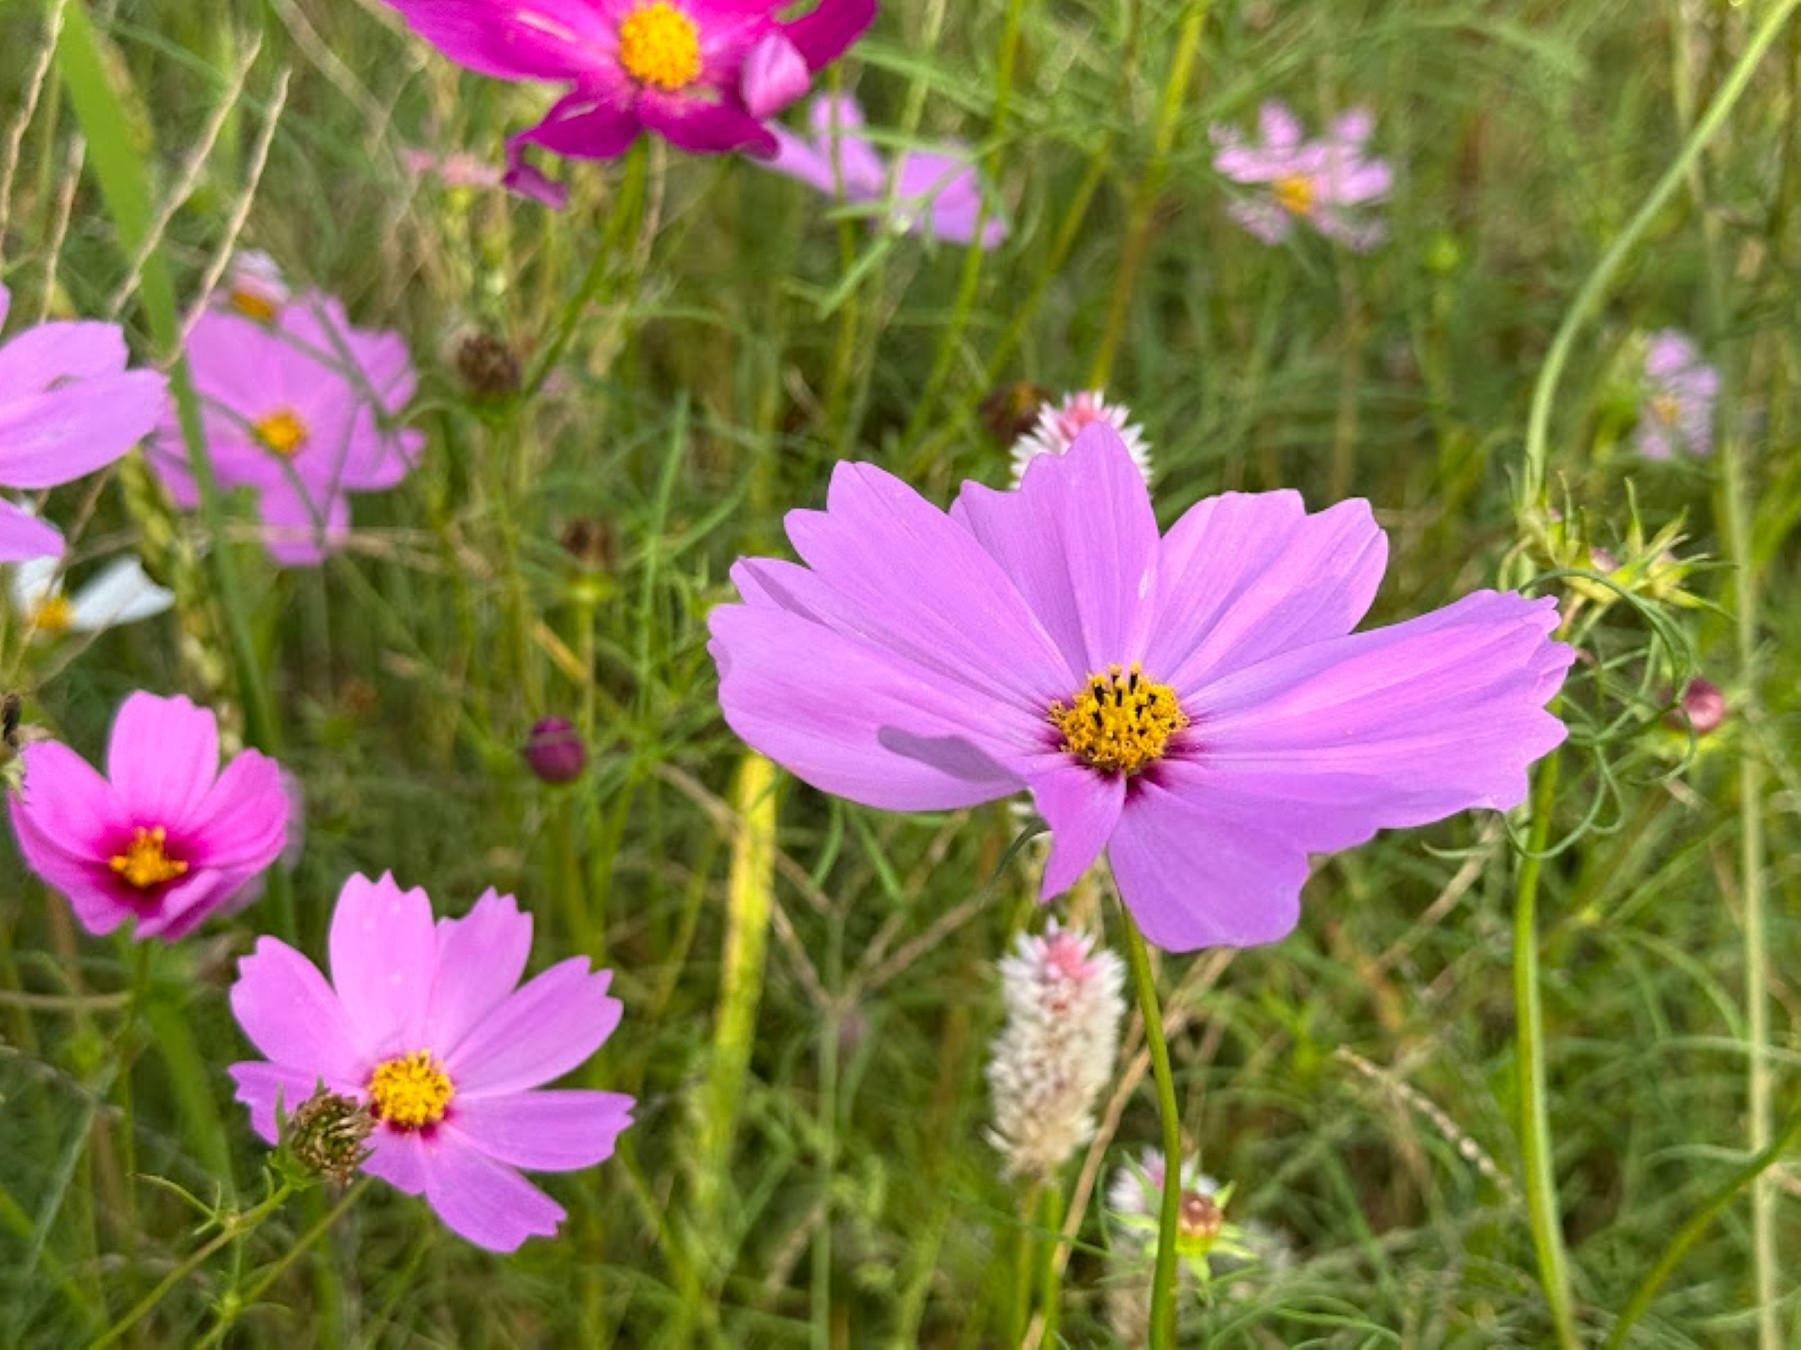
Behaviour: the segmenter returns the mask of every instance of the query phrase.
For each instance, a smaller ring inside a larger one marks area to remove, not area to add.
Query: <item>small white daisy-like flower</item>
[[[222,306],[262,323],[271,322],[290,296],[290,289],[280,268],[268,254],[259,250],[243,250],[234,256],[218,297]]]
[[[1042,935],[1022,935],[1013,952],[999,963],[1007,1020],[993,1047],[987,1073],[994,1104],[994,1125],[989,1138],[1005,1156],[1008,1174],[1049,1177],[1093,1134],[1095,1101],[1111,1075],[1123,1010],[1123,964],[1113,952],[1094,948],[1091,935],[1060,929],[1053,921]]]
[[[173,605],[173,594],[150,578],[136,557],[124,557],[109,564],[73,592],[65,592],[61,576],[61,559],[46,557],[15,564],[9,590],[15,611],[40,634],[96,633],[119,625],[141,621],[166,611]]]
[[[1124,443],[1134,463],[1147,484],[1151,482],[1152,468],[1149,449],[1142,428],[1131,421],[1130,410],[1122,403],[1109,403],[1098,389],[1069,393],[1061,400],[1041,405],[1035,426],[1015,442],[1012,452],[1014,486],[1019,486],[1028,463],[1042,454],[1065,454],[1084,427],[1103,421],[1112,427]]]

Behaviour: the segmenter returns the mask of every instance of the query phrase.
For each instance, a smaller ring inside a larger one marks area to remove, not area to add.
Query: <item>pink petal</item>
[[[521,913],[513,896],[501,896],[491,889],[484,893],[465,917],[441,920],[436,924],[436,978],[429,997],[424,1025],[425,1041],[447,1053],[483,1018],[496,1009],[517,986],[529,957],[533,928],[532,915]]]
[[[0,563],[29,561],[38,558],[59,556],[63,551],[63,536],[59,530],[10,502],[0,499]]]
[[[126,369],[128,354],[122,330],[115,324],[93,321],[45,322],[20,333],[0,345],[0,405],[26,394],[40,392],[59,380],[74,380],[121,373]]]
[[[283,852],[290,810],[278,763],[259,752],[247,749],[232,759],[197,808],[193,817],[184,823],[184,834],[194,850],[194,859],[210,867],[239,869],[251,873],[262,871]]]
[[[562,156],[608,160],[625,152],[636,138],[642,124],[630,104],[606,93],[578,90],[562,97],[538,124],[507,139],[509,166],[522,163],[520,156],[524,147],[535,144]]]
[[[331,1083],[360,1085],[367,1076],[368,1061],[359,1051],[355,1032],[343,1003],[311,962],[281,941],[265,936],[259,940],[252,954],[239,960],[237,979],[230,992],[230,1005],[240,1026],[255,1047],[272,1062],[298,1071],[308,1078],[319,1075]]]
[[[260,1061],[244,1061],[229,1066],[228,1072],[238,1087],[233,1099],[249,1107],[252,1129],[267,1142],[274,1145],[278,1139],[275,1107],[279,1096],[283,1113],[290,1118],[300,1105],[313,1096],[322,1077],[311,1071]],[[358,1088],[346,1082],[334,1082],[327,1079],[323,1085],[329,1090],[353,1095]]]
[[[1259,107],[1259,132],[1265,144],[1272,148],[1291,148],[1299,144],[1302,137],[1302,129],[1299,120],[1286,103],[1279,100],[1267,100]]]
[[[865,125],[863,111],[855,98],[848,94],[833,95],[828,93],[813,99],[808,108],[808,121],[814,145],[826,166],[827,175],[823,190],[831,192],[841,176],[848,198],[875,197],[885,192],[889,171],[880,155],[868,141],[854,133]]]
[[[498,1253],[515,1251],[529,1236],[553,1236],[565,1215],[564,1209],[510,1168],[485,1156],[478,1147],[446,1124],[417,1144],[424,1168],[426,1199],[449,1228],[470,1242]]]
[[[423,1144],[419,1133],[380,1127],[370,1137],[367,1144],[373,1152],[361,1165],[362,1170],[387,1182],[406,1194],[418,1196],[426,1189],[426,1168]]]
[[[608,70],[617,47],[616,30],[599,7],[588,0],[388,0],[411,28],[452,60],[472,70],[500,79],[558,81],[573,80]]]
[[[639,111],[643,124],[680,148],[694,153],[720,153],[738,150],[762,158],[772,158],[776,152],[775,139],[759,120],[734,105],[647,89],[639,96]]]
[[[564,1171],[595,1165],[612,1155],[616,1136],[631,1123],[632,1097],[617,1093],[580,1090],[543,1090],[457,1102],[454,1127],[484,1153],[500,1162],[531,1170]]]
[[[120,829],[129,826],[129,818],[113,787],[80,756],[58,741],[29,742],[21,752],[24,769],[23,786],[11,802],[15,821],[23,815],[60,852],[70,857],[94,860]]]
[[[1052,830],[1052,846],[1043,877],[1039,899],[1048,901],[1069,888],[1099,855],[1120,819],[1126,793],[1126,776],[1119,774],[1104,774],[1067,762],[1054,771],[1033,779],[1030,785],[1036,808]]]
[[[126,699],[115,717],[108,746],[108,775],[123,806],[142,825],[162,825],[174,832],[192,817],[213,786],[219,770],[218,728],[213,713],[182,696],[162,697],[138,690]]]
[[[427,1048],[423,1023],[436,972],[437,941],[429,897],[423,889],[402,890],[388,872],[375,881],[355,874],[343,884],[328,935],[332,980],[359,1045],[371,1059]]]
[[[1228,214],[1245,229],[1266,244],[1278,244],[1287,239],[1293,230],[1293,216],[1271,200],[1258,197],[1247,197],[1232,202],[1228,208]]]
[[[810,72],[800,50],[780,31],[767,34],[755,44],[745,58],[741,73],[740,93],[746,108],[754,118],[767,118],[779,112],[805,93],[810,83]]]
[[[62,484],[114,462],[154,429],[165,407],[166,383],[162,375],[149,371],[132,372],[84,379],[40,393],[0,402],[0,484],[18,488],[41,488]]]
[[[586,1060],[605,1040],[620,1019],[621,1003],[607,995],[611,971],[590,972],[587,958],[573,957],[545,971],[510,996],[444,1056],[444,1065],[461,1098],[502,1096],[532,1088],[562,1075]]]
[[[818,70],[842,54],[873,22],[877,6],[876,0],[820,0],[811,11],[784,25],[784,30],[811,70]]]

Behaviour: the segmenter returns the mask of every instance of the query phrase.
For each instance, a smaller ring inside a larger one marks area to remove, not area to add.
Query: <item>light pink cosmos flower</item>
[[[127,348],[118,325],[92,321],[46,322],[18,333],[0,345],[0,487],[35,490],[64,484],[118,460],[154,427],[167,406],[166,381],[157,371],[127,370]],[[63,534],[31,512],[0,497],[0,563],[62,555]],[[0,284],[0,324],[4,324],[10,301],[9,289]]]
[[[98,936],[134,918],[134,938],[177,939],[232,901],[281,853],[289,810],[276,762],[254,750],[241,751],[220,771],[217,726],[213,713],[181,697],[161,697],[140,691],[124,700],[112,726],[104,778],[68,746],[49,740],[25,746],[23,790],[10,802],[11,821],[22,853],[32,870],[67,897],[84,929]]]
[[[1097,422],[1109,425],[1118,435],[1147,484],[1151,482],[1153,470],[1148,443],[1141,427],[1132,421],[1130,409],[1121,402],[1109,403],[1100,390],[1070,392],[1062,400],[1041,404],[1035,425],[1017,440],[1011,450],[1014,486],[1018,487],[1029,464],[1040,455],[1058,455],[1067,453],[1083,429]]]
[[[256,493],[266,547],[277,562],[288,565],[316,564],[345,541],[350,528],[349,492],[391,489],[414,465],[424,437],[418,430],[390,425],[412,395],[416,380],[405,342],[395,333],[355,328],[336,299],[314,292],[295,297],[265,324],[238,312],[208,311],[194,327],[187,349],[190,372],[203,404],[203,423],[215,472],[223,487],[249,487]],[[179,505],[191,509],[199,501],[179,425],[169,414],[151,445],[150,462]]]
[[[1374,128],[1370,112],[1359,108],[1338,116],[1323,139],[1304,140],[1300,123],[1286,104],[1274,100],[1263,103],[1259,116],[1259,141],[1247,143],[1235,128],[1215,125],[1211,133],[1216,146],[1215,169],[1224,176],[1255,191],[1231,204],[1233,218],[1264,242],[1274,244],[1287,239],[1297,221],[1305,221],[1324,236],[1360,252],[1373,247],[1385,237],[1384,227],[1360,210],[1387,197],[1393,181],[1387,161],[1367,154],[1367,144]]]
[[[966,244],[974,239],[983,201],[974,166],[961,146],[947,146],[935,151],[907,150],[892,169],[868,141],[853,133],[865,125],[862,109],[852,96],[821,95],[807,109],[811,135],[804,139],[777,125],[770,127],[779,148],[769,168],[808,184],[828,196],[837,197],[841,180],[844,198],[851,203],[879,203],[888,207],[881,218],[894,230]],[[1007,236],[1006,222],[995,214],[982,222],[980,243],[990,249]]]
[[[632,1097],[609,1092],[541,1087],[580,1065],[605,1041],[619,1021],[622,1005],[607,994],[611,972],[593,972],[584,956],[562,961],[516,989],[530,954],[533,922],[510,897],[488,890],[463,919],[433,921],[430,899],[422,889],[401,890],[386,873],[379,881],[352,875],[341,891],[329,933],[330,983],[296,950],[268,936],[242,961],[229,999],[237,1021],[266,1061],[239,1062],[229,1069],[258,1135],[276,1141],[276,1101],[288,1111],[312,1095],[317,1085],[367,1104],[377,1121],[363,1169],[411,1195],[422,1195],[453,1232],[489,1250],[513,1251],[529,1236],[554,1234],[565,1210],[515,1170],[565,1171],[594,1165],[611,1155],[617,1135],[631,1123]]]
[[[877,0],[819,0],[810,11],[785,21],[776,15],[792,7],[783,0],[388,0],[419,35],[471,70],[502,79],[566,84],[570,89],[537,125],[508,139],[508,186],[558,207],[565,191],[523,160],[525,147],[536,145],[559,155],[603,159],[620,156],[646,128],[686,151],[708,153],[739,150],[765,157],[776,154],[776,142],[763,121],[805,93],[814,73],[841,54],[872,22]]]
[[[785,528],[804,565],[767,558],[741,558],[731,573],[744,602],[715,607],[709,619],[725,720],[745,741],[815,787],[879,809],[948,810],[1029,791],[1053,835],[1040,895],[1062,893],[1105,850],[1122,900],[1152,942],[1172,950],[1269,943],[1295,927],[1309,856],[1354,847],[1384,828],[1421,825],[1473,807],[1507,810],[1525,797],[1528,765],[1563,741],[1565,726],[1545,709],[1574,656],[1549,636],[1559,623],[1555,599],[1484,590],[1407,622],[1356,633],[1386,569],[1386,541],[1365,501],[1347,501],[1309,516],[1296,492],[1228,493],[1198,502],[1161,535],[1145,484],[1115,431],[1095,422],[1065,455],[1039,457],[1012,493],[967,482],[948,514],[873,464],[839,463],[822,510],[790,511]]]
[[[503,174],[500,168],[464,151],[439,153],[425,148],[409,147],[401,151],[402,163],[409,173],[418,178],[435,177],[448,188],[497,188],[503,185]]]
[[[1637,451],[1649,459],[1668,459],[1678,450],[1702,457],[1712,452],[1714,407],[1719,385],[1718,370],[1703,361],[1694,342],[1679,330],[1667,329],[1653,333],[1647,348],[1644,376],[1646,390],[1635,438]]]

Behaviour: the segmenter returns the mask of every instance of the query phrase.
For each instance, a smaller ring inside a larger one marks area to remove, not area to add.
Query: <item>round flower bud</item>
[[[480,399],[498,399],[517,392],[521,384],[521,369],[518,359],[500,338],[488,332],[474,331],[463,336],[457,343],[454,357],[457,370],[472,395]]]
[[[1695,735],[1704,736],[1718,729],[1725,719],[1727,708],[1725,696],[1718,686],[1701,677],[1695,677],[1688,682],[1679,699],[1680,707],[1666,715],[1666,724],[1677,730],[1692,729]]]
[[[546,783],[567,783],[580,776],[585,766],[587,754],[585,746],[572,723],[565,718],[552,716],[541,719],[534,724],[524,749],[526,761],[536,777]]]

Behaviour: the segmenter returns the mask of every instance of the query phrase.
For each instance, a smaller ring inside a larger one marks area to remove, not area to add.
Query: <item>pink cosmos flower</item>
[[[1153,471],[1149,447],[1141,427],[1132,421],[1130,409],[1121,402],[1109,403],[1100,389],[1071,392],[1061,400],[1041,404],[1034,427],[1018,438],[1012,448],[1013,483],[1017,487],[1030,463],[1040,455],[1067,453],[1083,429],[1097,422],[1105,422],[1120,437],[1146,484],[1150,483]]]
[[[1651,459],[1669,459],[1677,449],[1699,456],[1711,454],[1713,413],[1720,380],[1716,369],[1703,361],[1693,340],[1677,330],[1668,329],[1652,334],[1647,350],[1644,373],[1646,393],[1635,437],[1637,452]]]
[[[66,483],[118,460],[154,427],[166,406],[166,381],[161,374],[146,370],[128,371],[125,340],[118,325],[91,321],[46,322],[21,332],[0,344],[0,487],[34,490]],[[63,534],[34,514],[0,497],[0,563],[61,556]],[[0,324],[4,323],[10,301],[9,289],[0,284]]]
[[[448,188],[497,188],[503,186],[503,174],[499,168],[467,152],[457,151],[442,153],[423,148],[411,147],[401,150],[401,162],[408,172],[417,178],[435,177]]]
[[[66,745],[48,740],[25,746],[23,790],[10,803],[11,822],[23,856],[33,871],[66,896],[83,928],[97,936],[135,918],[134,938],[177,939],[237,897],[283,850],[288,812],[276,762],[254,750],[241,751],[220,772],[217,726],[213,713],[180,696],[166,698],[139,691],[124,700],[112,725],[105,778]]]
[[[317,1085],[366,1103],[377,1121],[363,1169],[411,1195],[422,1195],[453,1232],[492,1251],[513,1251],[529,1236],[554,1234],[565,1211],[515,1169],[562,1171],[592,1166],[611,1155],[617,1135],[631,1123],[632,1097],[610,1092],[541,1088],[585,1061],[607,1038],[621,1017],[621,1003],[607,994],[610,971],[591,972],[586,957],[566,959],[516,989],[529,955],[533,924],[510,897],[487,890],[464,918],[435,922],[427,892],[357,875],[344,883],[328,934],[331,983],[296,950],[268,936],[242,961],[229,1000],[243,1031],[268,1061],[237,1062],[230,1070],[257,1134],[274,1143],[278,1098],[288,1111],[312,1095]]]
[[[740,150],[768,158],[776,153],[776,140],[762,121],[804,94],[813,74],[844,51],[873,21],[876,0],[820,0],[809,12],[785,21],[775,15],[791,7],[783,0],[388,0],[420,36],[472,71],[507,80],[533,80],[568,85],[568,91],[537,125],[508,139],[508,185],[553,206],[561,205],[564,191],[524,161],[524,149],[532,144],[564,156],[601,159],[617,157],[647,128],[683,150],[706,153]]]
[[[778,125],[770,128],[779,148],[769,168],[808,184],[827,195],[837,197],[841,178],[844,198],[851,203],[885,203],[885,222],[896,230],[966,244],[974,238],[983,200],[974,167],[961,147],[948,146],[939,151],[905,151],[893,170],[868,141],[852,133],[864,125],[863,110],[853,97],[823,95],[813,100],[808,110],[811,136],[802,139]],[[1005,220],[993,215],[982,223],[981,245],[991,249],[1007,235]]]
[[[840,463],[822,511],[791,511],[786,531],[805,564],[742,558],[732,573],[744,603],[716,607],[709,620],[725,719],[742,738],[813,786],[877,808],[945,811],[1028,790],[1053,834],[1041,895],[1056,896],[1105,849],[1122,899],[1150,939],[1170,950],[1274,941],[1294,927],[1309,855],[1353,847],[1383,828],[1425,824],[1470,807],[1509,808],[1524,798],[1527,766],[1563,740],[1565,727],[1544,709],[1574,656],[1548,636],[1559,622],[1554,599],[1483,590],[1407,623],[1353,634],[1385,571],[1386,541],[1365,501],[1348,501],[1309,516],[1296,492],[1230,493],[1198,502],[1161,538],[1145,484],[1111,426],[1092,424],[1066,455],[1039,457],[1012,493],[967,483],[948,514],[873,464]]]
[[[284,565],[316,564],[344,542],[350,527],[348,492],[393,488],[411,469],[424,439],[420,431],[388,425],[411,397],[416,381],[407,348],[398,334],[355,328],[337,300],[314,292],[290,300],[266,323],[237,312],[210,310],[195,326],[186,348],[191,374],[204,403],[203,420],[215,471],[223,487],[249,487],[256,493],[267,549]],[[179,426],[170,413],[151,444],[150,462],[179,505],[191,509],[199,501]]]
[[[1211,134],[1216,146],[1215,169],[1225,177],[1255,189],[1230,207],[1234,219],[1264,242],[1274,244],[1287,239],[1297,221],[1306,221],[1321,234],[1359,252],[1374,247],[1385,235],[1384,227],[1356,210],[1387,198],[1393,179],[1387,161],[1365,153],[1373,128],[1372,114],[1360,108],[1337,117],[1324,139],[1304,140],[1300,123],[1286,104],[1272,100],[1261,105],[1258,142],[1247,143],[1233,127],[1214,126]]]

